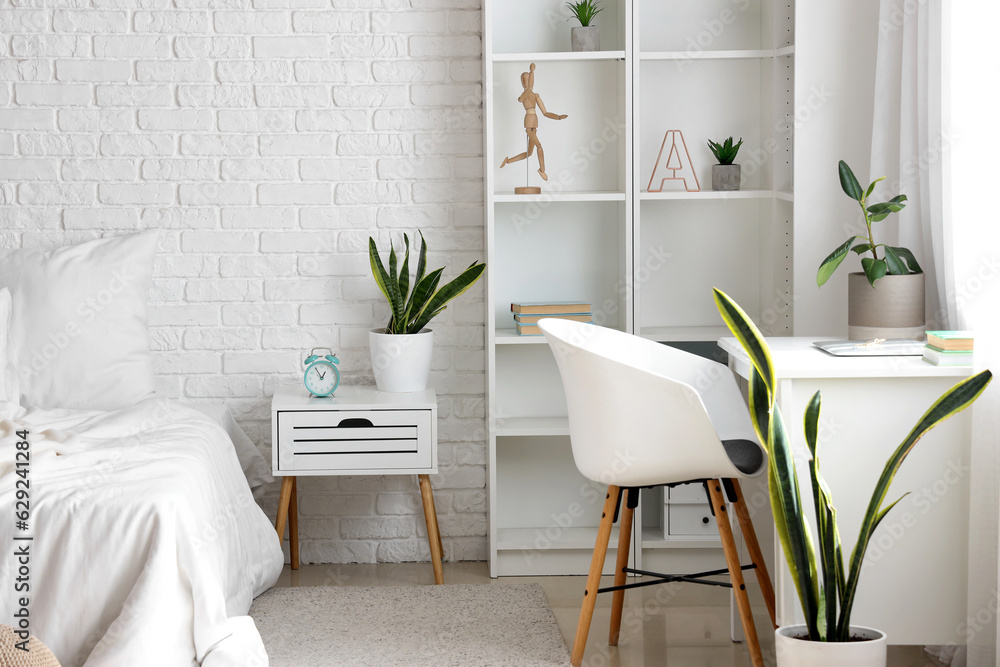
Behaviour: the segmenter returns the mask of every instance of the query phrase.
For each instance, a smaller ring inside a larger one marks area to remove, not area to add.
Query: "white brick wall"
[[[389,237],[423,228],[431,244],[431,263],[455,270],[483,257],[479,1],[472,0],[0,0],[0,247],[54,245],[147,228],[160,228],[162,240],[152,294],[151,327],[162,394],[195,401],[227,401],[270,461],[269,395],[279,386],[297,386],[302,352],[313,345],[331,346],[340,353],[346,383],[371,383],[366,330],[386,320],[387,310],[370,279],[365,242],[374,233],[383,248]],[[434,322],[439,333],[432,380],[440,400],[440,474],[434,481],[447,558],[482,559],[486,555],[483,336],[483,284],[479,285]],[[418,492],[413,477],[303,479],[300,486],[302,555],[307,562],[416,560],[428,557]],[[272,495],[263,504],[272,514],[277,502]]]

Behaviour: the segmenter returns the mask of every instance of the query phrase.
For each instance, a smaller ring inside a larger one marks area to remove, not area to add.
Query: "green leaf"
[[[436,291],[444,268],[433,271],[422,279],[414,288],[411,298],[411,306],[407,308],[406,320],[409,325],[417,315],[426,307],[427,303]]]
[[[875,526],[885,515],[881,508],[896,473],[917,442],[930,430],[940,423],[968,407],[977,399],[991,382],[992,374],[986,370],[960,382],[947,391],[931,406],[889,458],[875,487],[861,526],[856,544],[851,556],[849,575],[845,588],[838,623],[838,641],[847,641],[851,614],[861,572],[861,565]]]
[[[768,396],[768,406],[772,403],[775,390],[775,377],[773,365],[769,350],[759,330],[745,312],[727,295],[717,288],[713,288],[715,303],[725,323],[747,353],[753,365],[760,374],[766,388]],[[766,432],[762,436],[762,442],[766,439]]]
[[[885,211],[880,213],[871,215],[869,220],[872,222],[878,222],[885,219],[889,215],[890,211]]]
[[[909,272],[914,273],[923,273],[922,268],[920,267],[911,251],[902,247],[891,247],[897,256],[905,260],[908,264]],[[888,248],[891,246],[885,246]]]
[[[861,261],[865,273],[871,286],[874,287],[875,282],[886,274],[887,270],[887,265],[884,259],[880,259],[876,260],[865,256]]]
[[[880,177],[871,183],[867,189],[865,193],[865,200],[869,197],[875,188],[877,184],[885,179],[885,177]]]
[[[833,505],[828,488],[820,473],[818,450],[818,426],[821,408],[821,394],[817,391],[811,399],[806,409],[804,421],[806,442],[812,457],[809,466],[820,547],[822,577],[819,621],[821,640],[828,641],[836,631],[839,596],[838,591],[843,587],[839,585],[838,568],[842,572],[843,567],[839,534],[836,521],[836,511]]]
[[[408,236],[404,232],[405,256],[400,268],[398,288],[402,298],[405,302],[409,294],[409,253],[410,249]],[[404,309],[404,318],[405,316],[405,307]]]
[[[906,265],[896,252],[895,249],[890,246],[883,246],[885,254],[884,258],[887,266],[887,273],[891,275],[906,275],[910,273]]]
[[[859,202],[863,201],[864,197],[864,192],[861,187],[851,168],[842,159],[839,163],[839,175],[842,188],[845,193],[853,199]]]
[[[859,236],[855,235],[839,246],[829,255],[824,259],[819,268],[817,274],[817,285],[821,286],[826,283],[846,257],[852,245]]]
[[[482,275],[486,269],[486,264],[474,264],[449,283],[439,289],[417,313],[408,327],[408,333],[417,333],[435,316],[445,309],[447,303],[469,289]]]
[[[717,288],[713,290],[717,307],[728,328],[739,341],[750,358],[754,368],[751,378],[751,413],[756,429],[767,428],[760,440],[767,444],[769,490],[776,527],[806,618],[811,637],[819,638],[817,619],[819,604],[816,577],[816,565],[815,552],[808,525],[803,518],[799,485],[787,436],[778,408],[774,405],[774,370],[769,351],[759,331],[747,315],[729,296]]]
[[[392,311],[392,318],[387,328],[387,333],[395,333],[394,328],[401,320],[402,308],[402,298],[399,293],[397,281],[393,280],[382,264],[374,239],[370,236],[369,245],[370,263],[374,279],[388,302]]]
[[[885,202],[883,203],[878,203],[870,205],[867,209],[868,212],[872,214],[878,214],[892,212],[897,212],[905,208],[905,204],[899,204],[891,202]]]
[[[870,243],[865,242],[854,246],[851,250],[857,254],[860,255],[868,251],[872,251],[873,247]]]

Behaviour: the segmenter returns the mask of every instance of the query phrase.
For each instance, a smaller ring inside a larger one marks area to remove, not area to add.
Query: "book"
[[[522,314],[589,314],[591,311],[591,304],[580,302],[525,302],[521,303],[511,303],[511,312]]]
[[[540,328],[536,325],[523,325],[517,322],[515,325],[516,330],[519,335],[544,335]]]
[[[584,314],[549,314],[529,315],[515,314],[514,317],[515,322],[525,325],[531,325],[536,324],[540,319],[547,318],[563,319],[568,320],[588,323],[592,322],[592,317],[589,312]]]
[[[940,366],[971,366],[973,363],[973,353],[970,351],[958,351],[944,352],[936,350],[931,347],[925,347],[923,355],[923,359],[932,364]]]
[[[956,350],[942,349],[936,346],[928,344],[924,346],[924,350],[930,350],[941,354],[948,355],[971,355],[974,350]]]
[[[940,350],[953,351],[972,351],[974,339],[972,332],[966,331],[926,331],[927,344]]]

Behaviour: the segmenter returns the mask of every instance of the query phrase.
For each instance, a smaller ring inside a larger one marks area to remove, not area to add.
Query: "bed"
[[[256,504],[231,439],[221,425],[198,410],[153,397],[130,408],[115,411],[27,410],[12,403],[0,403],[0,502],[5,520],[0,520],[0,541],[10,545],[15,534],[30,535],[31,632],[49,646],[64,667],[139,665],[267,666],[267,656],[252,620],[246,615],[253,598],[274,584],[284,560],[272,526]],[[31,491],[31,515],[28,532],[15,531],[14,510],[16,431],[29,430]],[[0,558],[0,581],[14,581],[15,559]],[[0,618],[13,619],[15,596],[0,596]]]
[[[192,407],[158,397],[147,320],[147,303],[158,240],[155,231],[56,248],[0,249],[0,544],[6,545],[0,558],[0,624],[17,626],[21,596],[29,598],[30,633],[49,646],[64,667],[160,666],[267,667],[268,658],[248,610],[253,598],[275,583],[284,559],[274,529],[255,501],[271,478],[265,460],[223,407]],[[8,546],[29,548],[24,564]],[[14,594],[13,582],[30,587]]]

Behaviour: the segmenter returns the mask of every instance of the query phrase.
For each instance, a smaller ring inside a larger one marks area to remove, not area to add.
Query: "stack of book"
[[[973,336],[971,332],[965,331],[926,331],[927,342],[923,354],[924,360],[935,365],[944,366],[971,366],[973,362]]]
[[[514,314],[516,332],[520,335],[543,335],[537,324],[542,318],[557,318],[589,323],[592,322],[591,304],[578,302],[525,302],[511,304],[511,310]]]

